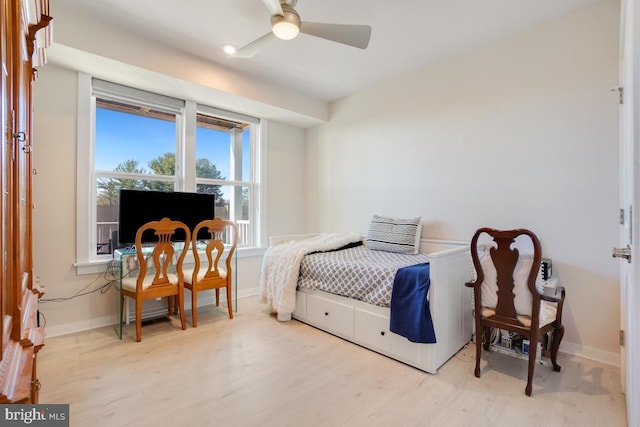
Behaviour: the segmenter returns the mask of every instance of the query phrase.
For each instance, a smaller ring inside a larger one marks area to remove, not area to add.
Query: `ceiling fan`
[[[276,37],[284,40],[290,40],[294,38],[300,33],[306,34],[362,49],[368,46],[371,34],[371,27],[367,25],[356,25],[303,22],[295,9],[298,0],[262,0],[271,15],[271,23],[272,31],[255,40],[235,51],[227,52],[229,57],[236,58],[251,58],[265,45]]]

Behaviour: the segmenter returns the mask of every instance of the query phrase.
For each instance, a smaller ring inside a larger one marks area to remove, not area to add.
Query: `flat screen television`
[[[118,233],[119,247],[133,245],[138,228],[149,221],[160,220],[165,217],[184,222],[188,228],[192,231],[198,223],[205,219],[213,219],[215,215],[215,195],[203,193],[150,191],[140,190],[120,189]],[[142,243],[155,242],[153,231],[142,235]],[[185,233],[178,229],[175,236],[176,241],[185,241]],[[208,235],[204,229],[204,233],[199,238],[206,239]]]

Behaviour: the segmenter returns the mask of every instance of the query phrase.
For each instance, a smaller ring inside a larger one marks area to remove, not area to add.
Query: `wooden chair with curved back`
[[[566,290],[562,287],[557,287],[553,295],[546,295],[536,284],[541,262],[541,245],[536,235],[527,229],[499,230],[491,228],[480,228],[475,233],[471,241],[471,255],[476,274],[476,280],[465,285],[474,289],[474,313],[476,337],[476,353],[475,376],[480,378],[480,364],[482,348],[489,350],[491,342],[491,328],[513,332],[530,341],[528,359],[528,377],[525,392],[528,397],[532,392],[532,382],[538,346],[548,332],[552,332],[551,359],[554,371],[560,371],[561,367],[557,363],[557,352],[564,333],[562,322],[562,313]],[[518,249],[511,246],[520,235],[532,242],[533,254],[520,254]],[[486,234],[492,239],[491,243],[480,245],[477,241]]]
[[[233,320],[232,288],[232,259],[237,246],[238,232],[236,224],[232,221],[215,218],[210,220],[204,220],[197,225],[192,232],[192,249],[194,256],[194,269],[185,271],[185,287],[191,291],[192,299],[192,321],[193,327],[197,327],[197,295],[199,291],[215,289],[216,306],[219,306],[220,288],[226,288],[226,297],[228,308],[229,318]],[[207,230],[208,236],[207,240],[199,240],[198,235],[203,228]],[[201,256],[206,258],[203,263]],[[221,262],[224,258],[224,268]],[[206,246],[202,248],[204,241]]]
[[[178,307],[182,329],[186,330],[186,325],[184,313],[184,278],[182,267],[190,240],[190,230],[185,224],[179,221],[173,221],[168,218],[164,218],[159,221],[152,221],[145,224],[138,229],[135,240],[137,260],[139,269],[137,277],[127,277],[122,279],[122,298],[129,297],[135,300],[136,332],[136,341],[141,342],[141,322],[142,304],[144,300],[168,297],[169,314],[173,314],[173,299],[177,298]],[[186,236],[183,250],[178,251],[174,248],[175,230],[183,230]],[[157,241],[151,246],[143,247],[143,233],[153,233]],[[178,255],[175,273],[170,272],[168,268],[172,265],[176,252]]]

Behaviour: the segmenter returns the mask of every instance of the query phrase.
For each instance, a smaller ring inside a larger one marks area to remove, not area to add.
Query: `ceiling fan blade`
[[[275,15],[279,15],[283,16],[284,14],[279,0],[263,0],[263,2],[266,7],[271,15],[271,16]]]
[[[364,49],[368,46],[371,34],[371,27],[367,25],[330,24],[324,23],[302,22],[300,26],[300,32],[317,37],[348,45],[362,49]]]
[[[227,55],[232,58],[251,58],[264,46],[274,39],[275,35],[271,32],[270,32],[251,42],[237,50],[235,53]]]

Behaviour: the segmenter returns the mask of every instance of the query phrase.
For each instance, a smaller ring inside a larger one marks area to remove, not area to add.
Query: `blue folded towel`
[[[390,307],[390,331],[410,339],[410,341],[420,343],[435,343],[436,339],[429,307],[429,301],[427,295],[430,285],[429,263],[423,263],[399,269],[395,275]]]

